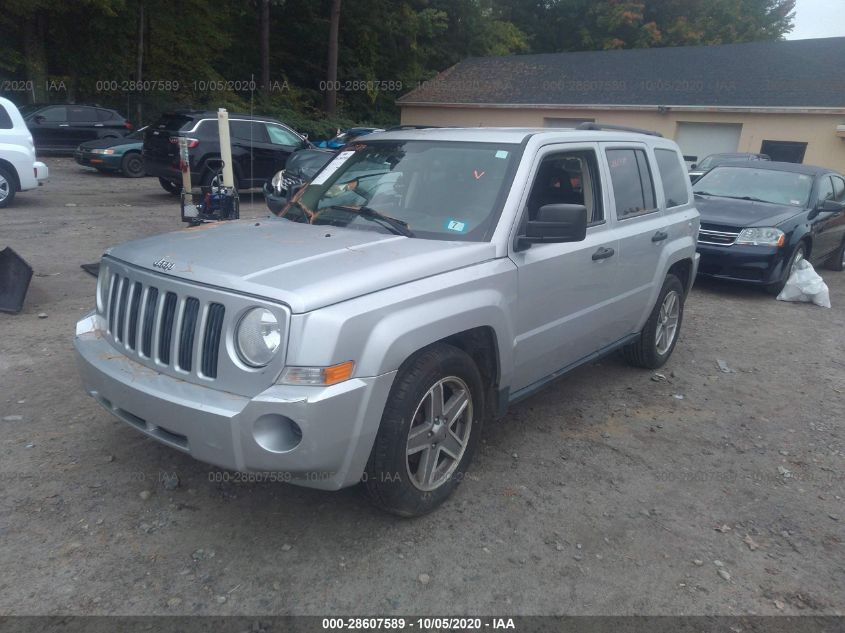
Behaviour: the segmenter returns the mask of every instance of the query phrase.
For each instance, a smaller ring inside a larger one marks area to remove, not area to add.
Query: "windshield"
[[[431,141],[384,141],[357,144],[340,153],[320,171],[311,183],[279,214],[293,221],[399,234],[428,239],[478,241],[489,240],[495,227],[520,151],[520,145],[507,144]]]
[[[752,200],[801,207],[808,205],[813,179],[810,175],[785,171],[723,166],[711,170],[694,184],[694,194]]]

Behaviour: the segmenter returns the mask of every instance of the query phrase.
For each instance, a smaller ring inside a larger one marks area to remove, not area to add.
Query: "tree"
[[[329,116],[336,115],[337,97],[336,85],[337,79],[338,54],[339,44],[339,28],[340,22],[341,0],[331,0],[331,4],[329,34],[327,68],[327,80],[325,98],[325,105],[324,109]]]

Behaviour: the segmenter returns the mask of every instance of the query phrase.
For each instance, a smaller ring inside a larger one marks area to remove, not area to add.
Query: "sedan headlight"
[[[779,229],[771,227],[766,227],[758,228],[745,228],[739,234],[736,240],[735,244],[777,246],[783,246],[785,239],[785,233]]]
[[[112,149],[93,149],[90,151],[94,154],[102,154],[109,155],[114,154],[114,150]]]
[[[284,180],[285,170],[281,170],[275,174],[271,180],[271,185],[273,189],[277,194],[281,194],[284,187]]]
[[[277,318],[270,310],[263,308],[253,308],[242,317],[237,327],[235,339],[237,351],[242,361],[251,367],[262,367],[268,364],[280,347],[282,338],[281,327]]]

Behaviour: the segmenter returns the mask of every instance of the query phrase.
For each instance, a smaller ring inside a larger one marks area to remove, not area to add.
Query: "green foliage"
[[[442,0],[344,0],[341,9],[338,106],[338,117],[329,121],[321,115],[325,82],[330,0],[272,0],[270,11],[270,50],[271,90],[264,96],[258,89],[261,65],[258,28],[259,0],[179,0],[76,0],[68,3],[45,0],[5,0],[0,17],[0,78],[37,79],[36,99],[88,101],[114,107],[132,117],[140,103],[145,123],[164,110],[179,107],[218,108],[274,114],[316,139],[330,136],[339,127],[366,122],[384,126],[398,121],[395,99],[465,57],[579,50],[728,43],[780,38],[792,28],[795,0]],[[160,83],[127,90],[124,82],[136,79],[140,6],[144,9],[143,79]],[[19,102],[33,99],[31,94],[4,94]],[[47,81],[63,82],[57,91],[45,89]]]

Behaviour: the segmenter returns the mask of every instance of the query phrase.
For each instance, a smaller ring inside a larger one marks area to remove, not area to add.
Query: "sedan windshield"
[[[694,194],[749,200],[800,207],[807,206],[813,183],[813,177],[809,175],[785,171],[726,166],[712,169],[694,184]]]
[[[521,146],[510,144],[477,143],[415,140],[359,143],[345,149],[323,168],[306,188],[302,190],[280,214],[290,220],[431,239],[473,241],[489,240],[501,211]]]

